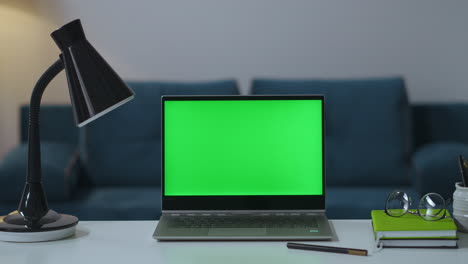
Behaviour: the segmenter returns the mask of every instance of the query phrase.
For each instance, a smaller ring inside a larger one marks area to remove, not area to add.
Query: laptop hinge
[[[250,215],[267,216],[274,215],[278,216],[285,215],[323,215],[325,212],[325,210],[303,210],[293,211],[289,210],[285,211],[281,210],[274,210],[268,211],[264,210],[260,211],[241,210],[225,211],[184,211],[186,210],[180,211],[175,211],[171,210],[169,211],[162,211],[162,215],[179,216],[183,215],[190,216],[218,216],[241,215]]]

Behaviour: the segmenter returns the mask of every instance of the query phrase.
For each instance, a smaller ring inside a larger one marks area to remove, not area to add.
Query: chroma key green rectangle
[[[323,100],[317,99],[297,100],[196,100],[166,101],[164,107],[164,195],[168,196],[281,195],[323,195]]]

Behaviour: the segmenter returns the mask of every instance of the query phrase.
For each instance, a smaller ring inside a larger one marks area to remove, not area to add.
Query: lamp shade
[[[133,92],[87,40],[84,33],[80,20],[78,19],[63,26],[50,34],[62,52],[61,56],[65,69],[68,83],[72,106],[74,110],[75,121],[79,127],[83,126],[110,111],[132,99],[135,96]]]

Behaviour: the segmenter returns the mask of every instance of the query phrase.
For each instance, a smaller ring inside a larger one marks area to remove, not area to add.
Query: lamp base
[[[11,214],[0,220],[0,241],[15,242],[39,242],[63,239],[71,236],[75,234],[76,226],[78,223],[78,218],[74,216],[63,214],[59,214],[52,210],[49,210],[47,214],[35,225],[32,227],[28,227],[28,222],[24,218],[24,217],[17,213]]]

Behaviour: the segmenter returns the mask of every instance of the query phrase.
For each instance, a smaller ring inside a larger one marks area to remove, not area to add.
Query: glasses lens
[[[407,212],[411,205],[411,200],[409,196],[405,193],[403,192],[397,191],[392,193],[387,197],[386,208],[386,212],[391,216],[396,216],[396,217],[404,215]]]
[[[438,220],[444,217],[445,213],[445,202],[443,198],[439,194],[433,193],[429,193],[427,194],[421,198],[419,205],[419,212],[421,216],[422,217],[426,220],[432,221],[437,220]]]

